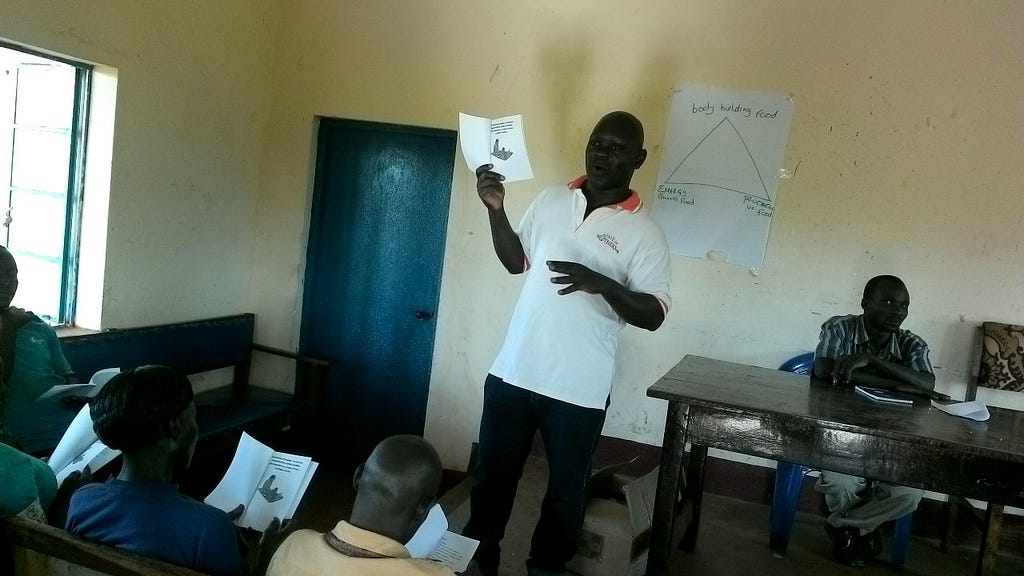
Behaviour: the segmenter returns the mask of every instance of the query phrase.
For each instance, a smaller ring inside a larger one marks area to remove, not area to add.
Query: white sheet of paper
[[[448,528],[448,521],[440,505],[436,503],[429,511],[426,517],[412,537],[405,545],[412,558],[426,558],[441,540]]]
[[[465,572],[480,542],[449,531],[446,531],[438,544],[427,558],[444,563],[457,573]]]
[[[52,387],[37,398],[35,402],[42,402],[50,400],[56,401],[66,396],[73,395],[85,396],[91,394],[95,387],[92,383],[86,383],[84,384],[74,384],[56,385]]]
[[[287,513],[297,505],[296,501],[301,498],[300,488],[308,483],[306,476],[312,460],[308,457],[274,453],[258,483],[255,492],[244,513],[236,524],[263,532],[275,517],[282,521],[288,518]]]
[[[472,171],[484,164],[494,164],[492,170],[504,176],[506,183],[532,179],[533,173],[526,146],[522,115],[513,115],[492,120],[461,113],[459,117],[459,135],[461,148],[468,167]]]
[[[93,375],[90,379],[89,384],[96,386],[93,396],[104,385],[111,379],[121,371],[120,368],[112,368],[102,369],[93,374]]]
[[[96,440],[93,444],[61,470],[56,473],[57,483],[59,487],[70,474],[77,471],[81,472],[87,465],[93,473],[112,461],[120,454],[120,450],[115,450],[108,447],[99,440]]]
[[[984,421],[990,418],[990,414],[987,408],[983,403],[976,401],[961,402],[950,404],[941,404],[933,400],[932,406],[944,412],[954,416],[962,417],[977,421]]]
[[[298,490],[296,498],[294,498],[292,504],[283,519],[286,520],[293,518],[299,504],[300,504],[302,497],[306,491],[318,466],[318,463],[311,460],[304,478]]]
[[[97,371],[93,375],[88,383],[57,385],[52,387],[37,398],[36,401],[58,400],[68,395],[93,396],[115,375],[120,372],[120,368],[109,368]]]
[[[788,96],[724,89],[690,83],[680,83],[672,95],[652,214],[664,232],[672,253],[748,266],[760,266],[763,262],[777,198],[779,169],[783,166],[793,105]]]
[[[257,441],[247,434],[243,432],[233,459],[225,475],[217,486],[204,501],[209,504],[226,512],[230,512],[240,504],[248,506],[254,492],[273,454],[273,450]]]
[[[74,459],[99,439],[93,430],[89,404],[85,405],[74,418],[48,460],[48,464],[55,473],[61,471]]]

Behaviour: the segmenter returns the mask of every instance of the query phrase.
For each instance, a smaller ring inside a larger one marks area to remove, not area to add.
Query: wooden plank
[[[8,558],[3,562],[13,570],[13,558],[16,547],[36,551],[50,557],[57,558],[74,565],[81,566],[112,576],[204,576],[203,573],[118,550],[114,548],[101,545],[73,536],[62,530],[43,524],[14,517],[0,519],[0,531],[4,536],[5,543],[3,555]]]

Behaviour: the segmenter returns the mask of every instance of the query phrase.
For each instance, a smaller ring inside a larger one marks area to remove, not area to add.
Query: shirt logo
[[[597,234],[597,239],[609,246],[613,250],[618,254],[619,253],[619,249],[617,241],[613,235],[605,233]]]

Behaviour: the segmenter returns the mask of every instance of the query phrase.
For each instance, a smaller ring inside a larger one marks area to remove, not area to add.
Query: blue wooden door
[[[320,125],[304,295],[301,348],[306,353],[332,359],[328,387],[320,412],[324,443],[321,458],[342,463],[361,462],[379,440],[397,433],[423,433],[450,197],[456,135],[453,131],[324,118]]]

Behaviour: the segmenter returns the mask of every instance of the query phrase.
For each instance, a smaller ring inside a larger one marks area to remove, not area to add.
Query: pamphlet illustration
[[[527,153],[522,115],[514,115],[492,120],[485,118],[459,113],[459,137],[463,155],[470,170],[474,172],[480,166],[486,164],[494,164],[493,171],[503,175],[506,183],[532,179],[533,173]]]
[[[461,573],[465,571],[478,545],[479,541],[449,531],[447,518],[439,504],[435,504],[430,510],[423,522],[409,541],[405,545],[411,557],[432,559],[447,565],[456,573]]]
[[[88,466],[90,470],[94,472],[111,462],[120,455],[120,451],[109,448],[99,439],[93,430],[93,424],[89,404],[81,408],[67,429],[47,462],[56,475],[58,486],[73,472],[81,472]]]
[[[226,512],[233,510],[240,504],[245,506],[243,513],[235,522],[237,526],[263,531],[275,517],[283,522],[293,517],[318,465],[310,457],[277,452],[243,432],[233,459],[223,479],[204,501],[209,504]]]
[[[777,197],[778,176],[784,158],[793,104],[786,96],[722,89],[682,82],[673,93],[653,213],[666,235],[672,252],[680,255],[717,259],[748,266],[759,266],[763,260]]]

